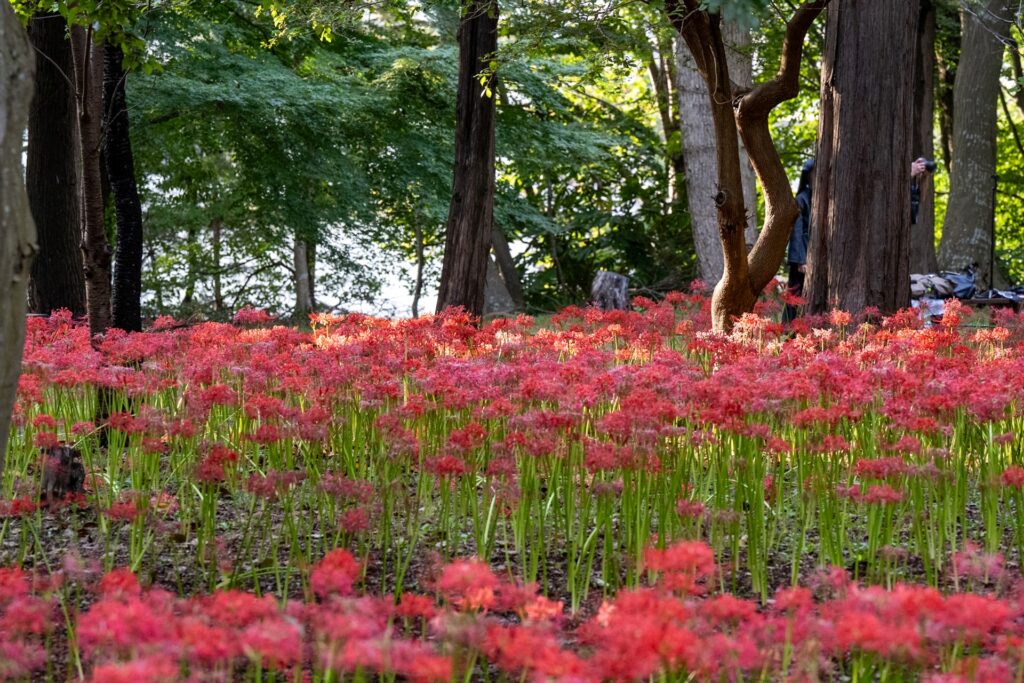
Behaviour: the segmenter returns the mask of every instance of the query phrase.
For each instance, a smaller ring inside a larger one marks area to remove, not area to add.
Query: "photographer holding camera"
[[[920,202],[920,185],[932,174],[936,171],[937,167],[936,161],[920,157],[913,161],[911,167],[911,224],[916,225]]]

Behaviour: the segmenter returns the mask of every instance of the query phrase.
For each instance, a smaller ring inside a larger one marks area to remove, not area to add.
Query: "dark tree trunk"
[[[988,0],[981,5],[961,9],[963,31],[954,94],[956,117],[954,121],[950,193],[939,251],[939,265],[945,269],[956,270],[973,265],[978,266],[980,279],[991,287],[994,279],[990,277],[992,241],[992,223],[995,209],[993,191],[996,162],[997,115],[1001,70],[1005,45],[1012,19],[1007,0]],[[1000,281],[998,269],[994,269],[995,281]]]
[[[934,159],[934,107],[936,15],[933,0],[922,0],[918,18],[915,63],[914,104],[914,131],[912,143],[912,158]],[[934,208],[935,186],[930,177],[920,183],[920,202],[916,222],[911,229],[911,243],[910,272],[915,273],[932,273],[938,269],[935,247],[935,217]]]
[[[74,26],[72,30],[72,45],[75,69],[76,104],[81,164],[81,174],[79,180],[79,202],[85,282],[90,333],[96,335],[106,332],[111,323],[111,252],[104,224],[104,205],[101,174],[101,141],[103,52],[93,42],[92,30]]]
[[[412,301],[411,306],[411,313],[414,318],[419,317],[419,302],[422,295],[424,272],[426,260],[425,248],[423,230],[417,216],[414,220],[414,232],[416,255],[416,271]]]
[[[112,326],[127,331],[142,331],[141,304],[143,241],[142,209],[136,182],[125,93],[126,75],[123,68],[123,52],[119,46],[105,45],[104,50],[104,87],[103,110],[106,116],[105,143],[105,162],[116,214],[116,247],[114,258],[112,302]]]
[[[15,401],[24,343],[26,292],[36,240],[35,232],[22,172],[22,141],[27,123],[29,102],[32,97],[34,62],[29,42],[10,4],[5,2],[0,7],[0,137],[0,225],[0,479],[3,473],[12,410]]]
[[[947,173],[952,165],[953,131],[955,118],[954,105],[954,91],[956,74],[960,51],[961,33],[958,11],[959,3],[952,0],[932,0],[936,16],[936,35],[935,56],[937,71],[937,79],[935,85],[935,102],[937,106],[940,138],[940,150]]]
[[[77,160],[76,113],[73,85],[74,74],[70,43],[66,35],[66,21],[58,14],[37,14],[30,22],[29,35],[36,54],[36,74],[35,87],[29,111],[26,180],[29,201],[36,227],[39,250],[33,262],[29,291],[30,306],[33,312],[46,314],[65,307],[80,316],[86,312],[86,300],[80,237]]]
[[[219,313],[224,309],[224,304],[221,266],[222,248],[222,228],[223,222],[221,218],[216,218],[211,221],[213,261],[213,282],[214,310]]]
[[[483,314],[487,266],[492,232],[495,182],[495,96],[484,92],[490,85],[481,85],[479,75],[487,70],[490,57],[497,49],[498,0],[472,0],[466,7],[459,27],[459,78],[456,108],[456,135],[453,189],[446,231],[442,271],[437,303],[437,312],[451,306],[462,307],[477,318]]]
[[[314,310],[309,250],[310,245],[305,238],[295,236],[293,246],[294,284],[296,297],[295,318],[300,324],[307,324],[309,314]]]
[[[849,0],[831,5],[828,16],[825,53],[823,58],[819,144],[814,181],[808,298],[811,310],[820,312],[835,307],[854,312],[872,306],[887,314],[909,305],[910,223],[910,171],[913,129],[913,94],[915,37],[918,15],[917,3],[886,0]]]
[[[729,331],[737,317],[753,310],[757,297],[779,269],[798,210],[788,178],[771,136],[768,116],[777,105],[796,96],[799,91],[799,72],[804,38],[811,25],[827,4],[829,0],[809,0],[798,7],[787,24],[780,66],[774,78],[738,93],[733,93],[720,17],[703,9],[697,0],[666,0],[666,7],[670,19],[683,38],[708,89],[715,132],[718,191],[715,199],[718,215],[718,232],[724,255],[724,275],[715,288],[712,300],[712,319],[715,330]],[[764,225],[749,253],[744,234],[747,220],[739,158],[739,142],[737,130],[742,137],[749,157],[764,193],[765,211]]]

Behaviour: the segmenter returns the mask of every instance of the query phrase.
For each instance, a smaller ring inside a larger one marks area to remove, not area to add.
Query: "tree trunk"
[[[490,57],[497,49],[498,0],[473,0],[467,4],[459,27],[459,78],[456,107],[456,135],[453,189],[446,231],[442,271],[437,303],[438,313],[450,306],[460,306],[473,316],[480,317],[483,312],[487,265],[492,232],[495,183],[495,99],[488,84],[481,85],[478,75],[488,70]]]
[[[921,158],[934,159],[934,105],[936,14],[933,0],[922,0],[917,23],[917,36],[915,62],[914,103],[914,127],[911,158]],[[911,230],[910,273],[932,273],[938,270],[935,246],[935,184],[930,178],[920,184],[920,201],[916,221]]]
[[[955,118],[954,105],[954,91],[956,74],[960,51],[961,36],[958,11],[959,3],[948,0],[931,0],[936,14],[936,36],[935,57],[937,72],[935,99],[938,110],[938,118],[942,159],[948,174],[952,163],[953,130]],[[956,29],[950,29],[954,24]]]
[[[301,322],[306,322],[308,316],[313,310],[312,291],[309,264],[308,243],[302,238],[296,236],[294,240],[293,256],[294,268],[294,278],[296,298],[295,318]]]
[[[516,311],[525,311],[525,302],[521,278],[517,269],[504,233],[495,226],[492,233],[492,245],[496,262],[505,286],[513,302]]]
[[[0,96],[0,204],[5,208],[0,213],[0,479],[4,468],[11,414],[15,399],[23,352],[27,291],[32,257],[35,251],[36,236],[22,171],[23,135],[27,126],[29,104],[33,89],[34,60],[28,39],[10,4],[0,3]]]
[[[223,221],[219,218],[215,218],[211,222],[213,261],[213,282],[214,310],[219,313],[223,311],[224,305],[222,281],[221,264],[222,239],[221,234]]]
[[[834,307],[856,312],[872,305],[887,314],[909,305],[910,223],[910,171],[913,128],[913,94],[915,35],[918,16],[917,3],[886,0],[848,0],[830,6],[821,81],[821,113],[814,181],[808,298],[811,309],[819,313]]]
[[[72,47],[75,64],[76,103],[81,164],[81,175],[79,181],[79,204],[85,281],[90,334],[94,336],[105,332],[111,325],[111,252],[105,229],[100,157],[102,108],[101,91],[103,69],[102,50],[94,45],[92,30],[74,26],[72,30]]]
[[[195,286],[198,278],[199,262],[200,259],[198,237],[198,229],[194,224],[190,224],[186,232],[186,261],[187,265],[185,286],[181,303],[183,307],[193,303],[195,295]]]
[[[86,308],[85,287],[79,229],[79,200],[77,162],[76,113],[72,79],[74,75],[70,44],[66,36],[66,21],[58,14],[38,14],[30,21],[29,36],[37,54],[35,87],[29,112],[26,175],[27,192],[38,236],[39,250],[32,264],[32,276],[28,286],[32,312],[47,314],[57,309],[66,308],[76,315],[84,315]]]
[[[719,237],[724,257],[724,273],[712,296],[712,319],[715,330],[729,331],[736,317],[753,310],[757,297],[775,275],[783,258],[798,210],[786,172],[772,140],[768,118],[775,106],[798,95],[800,65],[804,38],[811,25],[827,4],[829,0],[810,0],[799,7],[787,24],[780,67],[775,77],[747,91],[733,92],[719,16],[700,9],[699,0],[667,0],[666,7],[671,21],[684,39],[707,88],[715,130],[718,192],[715,196]],[[742,137],[755,172],[764,191],[765,215],[763,227],[752,249],[748,250],[744,234],[748,218],[744,205],[738,131]]]
[[[993,287],[993,272],[998,283],[1001,279],[991,260],[992,248],[992,223],[995,210],[993,188],[996,164],[997,110],[1000,85],[999,80],[1005,44],[1012,21],[1006,0],[987,0],[983,5],[966,7],[961,10],[962,32],[961,52],[954,89],[954,107],[955,113],[949,201],[938,255],[940,267],[951,271],[974,265],[978,267],[979,281]]]
[[[411,313],[413,318],[419,317],[419,304],[422,294],[426,257],[423,230],[418,215],[414,219],[414,229],[416,256],[416,271],[413,295],[411,305]]]
[[[724,268],[724,257],[718,231],[718,213],[715,201],[717,189],[715,125],[708,99],[708,87],[687,47],[680,42],[676,55],[677,65],[679,112],[682,134],[681,143],[685,182],[697,259],[699,277],[712,286],[721,279]],[[735,84],[748,89],[752,84],[752,62],[749,33],[740,29],[733,24],[722,22],[722,34],[727,46],[727,57],[729,74]],[[744,241],[749,247],[757,238],[756,219],[756,178],[745,150],[740,140],[740,169],[744,205],[747,213]]]
[[[119,46],[105,45],[104,50],[104,88],[103,107],[106,117],[105,140],[105,158],[107,173],[114,202],[117,238],[114,260],[112,303],[112,326],[127,331],[142,331],[141,306],[143,242],[142,210],[136,182],[125,93],[126,75],[123,68],[123,52]]]

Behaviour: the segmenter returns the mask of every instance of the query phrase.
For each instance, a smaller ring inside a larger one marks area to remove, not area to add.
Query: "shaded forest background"
[[[301,2],[260,5],[239,0],[193,0],[187,3],[155,3],[126,22],[121,46],[129,72],[124,82],[144,228],[142,298],[143,315],[227,317],[244,304],[302,317],[310,310],[366,310],[395,314],[431,312],[451,198],[460,7],[457,1],[375,3],[369,8]],[[520,0],[502,4],[500,46],[489,82],[497,104],[493,264],[519,308],[536,313],[587,300],[594,273],[602,269],[626,273],[639,292],[683,289],[703,274],[692,223],[696,203],[687,194],[678,72],[687,52],[658,4],[552,3]],[[1011,36],[1002,73],[998,126],[997,260],[1010,282],[1024,281],[1024,209],[1021,89],[1018,52]],[[953,86],[960,53],[962,5],[956,0],[936,0],[934,131],[936,232],[941,233],[949,183]],[[771,116],[776,146],[794,182],[802,162],[815,154],[823,23],[807,33],[799,96],[778,106]],[[771,75],[779,62],[784,26],[770,2],[756,15],[737,16],[734,48],[758,82]],[[114,202],[105,187],[104,227],[112,244],[116,241]],[[397,285],[412,302],[412,310],[389,303]]]

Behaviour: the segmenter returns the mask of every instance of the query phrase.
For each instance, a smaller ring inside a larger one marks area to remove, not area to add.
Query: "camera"
[[[935,173],[937,169],[937,164],[935,160],[929,159],[924,159],[923,162],[925,167],[929,173]]]

